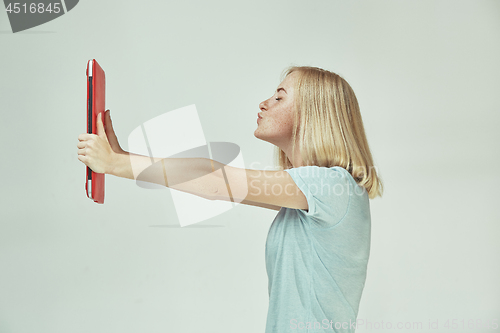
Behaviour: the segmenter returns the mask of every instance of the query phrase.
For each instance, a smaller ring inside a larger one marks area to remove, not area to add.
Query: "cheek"
[[[286,133],[290,133],[292,132],[293,124],[293,118],[287,114],[283,114],[275,120],[275,125],[280,132]]]

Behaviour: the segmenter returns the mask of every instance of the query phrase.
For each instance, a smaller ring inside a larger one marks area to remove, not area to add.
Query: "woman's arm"
[[[191,174],[193,178],[199,178],[208,174],[214,171],[214,165],[223,165],[211,160],[183,159],[182,158],[174,159],[151,158],[149,157],[132,153],[123,152],[118,158],[109,173],[115,176],[124,178],[135,179],[134,172],[132,165],[136,165],[136,171],[152,168],[139,175],[138,179],[152,183],[166,186],[205,197],[210,197],[215,193],[214,187],[206,186],[201,185],[204,180],[200,179],[201,183],[193,183],[189,185],[187,175]],[[263,203],[248,200],[244,200],[240,202],[246,205],[276,210],[280,210],[282,207]],[[185,179],[176,178],[175,170],[182,170],[182,175]],[[151,167],[151,163],[157,164],[159,161],[158,168]],[[163,175],[163,165],[165,165],[165,174],[170,176]],[[179,183],[185,183],[180,186]],[[161,163],[161,170],[159,167]]]
[[[134,179],[157,184],[189,193],[211,200],[222,200],[241,203],[278,210],[282,207],[297,208],[307,208],[307,201],[290,176],[285,171],[266,171],[237,168],[231,167],[207,158],[156,158],[125,152],[119,145],[113,130],[108,111],[105,129],[102,111],[97,118],[97,134],[81,133],[78,138],[78,159],[95,172],[110,174],[123,178]]]
[[[210,200],[222,200],[217,197],[224,193],[229,193],[231,187],[225,186],[224,191],[219,191],[217,186],[222,186],[221,180],[224,176],[222,170],[216,170],[220,172],[219,177],[209,176],[215,171],[215,168],[221,169],[224,165],[216,161],[203,158],[151,158],[147,156],[124,152],[118,156],[108,173],[118,177],[132,179],[136,179],[169,187],[181,191],[197,195]],[[247,205],[276,210],[281,210],[280,206],[243,199],[240,203]],[[229,194],[226,201],[230,201]]]

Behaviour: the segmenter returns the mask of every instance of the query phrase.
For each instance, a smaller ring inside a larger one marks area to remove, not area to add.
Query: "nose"
[[[259,104],[259,107],[261,111],[265,111],[267,109],[267,105],[266,104],[267,100],[262,102]]]

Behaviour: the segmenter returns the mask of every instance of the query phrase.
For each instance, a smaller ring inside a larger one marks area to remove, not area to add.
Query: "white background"
[[[283,69],[292,64],[317,66],[337,72],[349,82],[357,94],[370,147],[385,186],[385,196],[371,201],[372,243],[368,275],[357,318],[374,323],[422,322],[422,328],[403,332],[444,331],[446,319],[457,319],[458,328],[449,332],[495,332],[492,327],[467,329],[469,319],[481,320],[484,325],[500,319],[499,213],[500,67],[500,1],[395,1],[112,1],[83,0],[64,16],[32,29],[12,34],[5,10],[0,12],[0,140],[2,184],[0,190],[0,333],[264,332],[268,302],[264,252],[267,233],[277,211],[242,205],[193,227],[179,228],[170,190],[149,190],[138,187],[133,181],[107,175],[105,205],[94,204],[84,193],[85,165],[77,159],[77,136],[86,131],[86,62],[95,57],[106,72],[107,103],[118,138],[126,150],[128,134],[142,123],[165,112],[195,103],[207,141],[230,141],[240,145],[247,168],[260,169],[272,166],[272,145],[254,138],[259,103],[272,95]],[[439,320],[439,329],[426,330],[429,321]],[[388,330],[361,327],[358,332],[383,332]]]

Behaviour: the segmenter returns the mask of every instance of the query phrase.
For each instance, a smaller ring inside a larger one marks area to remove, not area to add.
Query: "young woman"
[[[200,158],[154,158],[154,165],[150,157],[128,153],[122,150],[114,133],[108,109],[106,116],[106,127],[98,117],[98,134],[80,134],[78,146],[78,159],[96,172],[112,174],[121,177],[149,181],[213,200],[237,201],[245,204],[279,210],[269,230],[266,245],[266,266],[269,279],[269,308],[265,333],[298,332],[354,332],[359,305],[365,282],[369,255],[371,222],[369,200],[382,195],[383,185],[374,165],[365,134],[357,100],[351,86],[337,74],[319,68],[293,66],[284,71],[284,78],[272,97],[261,103],[254,136],[276,145],[277,171],[254,170],[231,167],[210,159]]]

